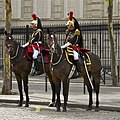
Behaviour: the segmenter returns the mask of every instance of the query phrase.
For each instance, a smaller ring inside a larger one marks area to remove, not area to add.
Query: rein
[[[52,38],[52,43],[49,45],[48,45],[51,50],[51,57],[50,62],[51,62],[53,66],[59,64],[60,60],[61,61],[63,54],[63,49],[61,49],[61,53],[62,52],[57,62],[55,63],[53,63],[53,58],[55,51],[56,47],[55,49],[55,42],[53,38],[53,35]],[[50,48],[50,46],[51,46],[51,47]]]
[[[15,56],[9,58],[14,61],[14,62],[10,64],[14,65],[21,60],[21,58],[23,54],[24,49],[22,49],[22,51],[20,55],[16,61],[13,59],[16,59],[19,53],[18,50],[19,52],[20,46],[18,46],[16,52]],[[12,61],[11,60],[11,62],[12,62]]]
[[[63,55],[63,49],[61,49],[62,52],[57,62],[55,63],[51,62],[53,61],[53,57],[54,53],[53,51],[51,55],[51,60],[50,61],[53,65],[57,65],[61,60]]]
[[[10,59],[13,59],[17,57],[18,53],[20,47],[18,46],[15,54],[12,58],[11,56]]]

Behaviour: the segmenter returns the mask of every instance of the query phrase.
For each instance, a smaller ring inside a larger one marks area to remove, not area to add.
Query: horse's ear
[[[4,34],[7,35],[7,31],[5,29]]]
[[[13,34],[13,30],[11,28],[11,36]]]

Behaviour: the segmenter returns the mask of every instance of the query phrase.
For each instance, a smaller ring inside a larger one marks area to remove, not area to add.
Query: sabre
[[[43,69],[45,80],[45,92],[47,92],[47,76],[45,70],[44,61],[42,53],[40,52],[40,48],[38,47],[40,55],[41,55],[42,63]],[[39,44],[38,45],[39,47]]]
[[[86,65],[85,56],[83,54],[83,59],[85,68],[87,75],[89,81],[93,91],[94,88],[93,85],[91,81],[91,79],[89,75],[88,70]]]

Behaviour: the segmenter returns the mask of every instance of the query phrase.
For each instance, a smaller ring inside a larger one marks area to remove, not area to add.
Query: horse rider
[[[80,31],[77,29],[75,29],[74,22],[72,20],[68,20],[67,24],[66,24],[68,32],[67,33],[67,37],[64,45],[61,46],[62,50],[63,49],[69,46],[70,47],[73,49],[74,59],[76,67],[78,74],[79,76],[80,74],[80,68],[79,55],[77,49],[77,45],[76,47],[78,40],[79,35],[80,37]]]
[[[41,52],[42,52],[43,46],[43,40],[42,42],[43,38],[43,34],[42,29],[43,31],[40,19],[35,15],[37,14],[32,14],[32,19],[33,19],[31,23],[30,23],[32,27],[33,31],[32,38],[25,44],[21,46],[23,47],[27,47],[29,45],[32,47],[33,51],[33,57],[35,69],[35,74],[38,75],[40,74],[40,70],[38,60],[37,62],[37,57],[40,51]]]
[[[82,32],[80,28],[80,26],[76,18],[74,17],[73,16],[73,11],[70,11],[68,14],[68,20],[70,20],[74,22],[74,28],[79,30],[80,32],[80,34],[78,38],[77,46],[80,46],[78,47],[83,48],[83,39]]]

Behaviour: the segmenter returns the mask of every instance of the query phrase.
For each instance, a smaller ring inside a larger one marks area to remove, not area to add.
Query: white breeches
[[[33,59],[37,59],[37,57],[39,53],[40,52],[33,47]]]
[[[74,49],[73,51],[74,55],[74,60],[78,60],[79,59],[78,54],[79,56],[78,51],[77,53]]]

